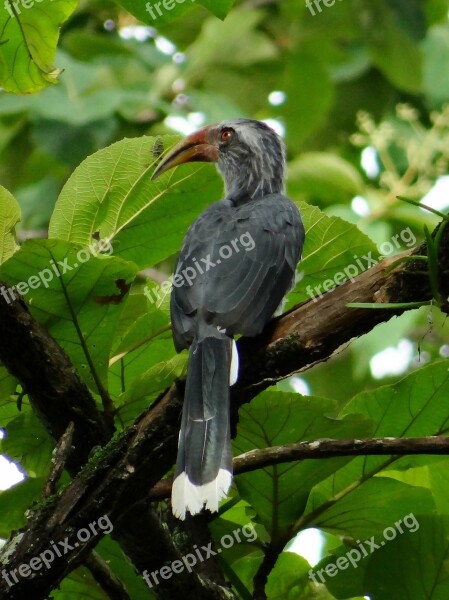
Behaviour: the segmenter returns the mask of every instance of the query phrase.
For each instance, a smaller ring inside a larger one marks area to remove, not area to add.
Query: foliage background
[[[100,404],[109,394],[117,408],[117,428],[129,424],[184,369],[185,357],[176,355],[172,347],[166,298],[156,305],[143,296],[143,284],[153,287],[170,273],[184,232],[198,213],[221,194],[221,183],[212,166],[194,166],[153,183],[149,181],[162,135],[186,132],[204,124],[241,116],[270,120],[284,130],[289,162],[288,194],[301,205],[308,234],[301,271],[303,279],[289,297],[290,306],[307,299],[306,287],[319,285],[359,257],[409,227],[420,243],[425,223],[432,230],[438,217],[397,200],[401,194],[443,209],[449,205],[446,174],[449,151],[449,30],[447,0],[342,0],[314,14],[299,0],[216,0],[179,4],[154,22],[141,2],[46,0],[13,18],[0,7],[0,43],[0,70],[4,91],[0,93],[0,183],[5,189],[0,198],[0,277],[14,285],[45,267],[51,258],[72,257],[98,235],[112,238],[114,255],[95,258],[71,273],[27,295],[35,315],[66,350]],[[357,540],[381,535],[383,529],[412,511],[420,521],[420,532],[399,537],[351,571],[343,571],[317,589],[308,578],[309,563],[293,552],[282,553],[265,587],[268,598],[448,598],[448,461],[445,457],[390,460],[376,457],[305,462],[239,476],[232,497],[210,528],[215,537],[239,523],[255,522],[261,540],[281,549],[300,532],[315,526],[323,532],[322,555],[343,555]],[[424,307],[395,318],[350,344],[329,361],[278,385],[242,409],[234,452],[321,437],[400,436],[445,434],[449,415],[448,326],[438,307]],[[0,537],[25,524],[24,510],[40,496],[53,445],[24,398],[19,412],[16,383],[0,366],[0,424],[8,433],[1,442],[3,453],[19,462],[28,479],[0,496]],[[251,598],[253,578],[262,561],[264,548],[258,544],[232,548],[222,557],[242,598]],[[54,598],[107,598],[88,573],[75,572],[54,593]],[[121,557],[112,562],[134,599],[153,596]],[[104,308],[90,299],[115,293],[113,279],[120,278],[133,285],[125,302]],[[97,549],[109,560],[121,552],[111,540],[103,540]],[[10,233],[18,218],[19,251]],[[58,25],[64,21],[56,53]],[[175,142],[163,137],[165,147]]]

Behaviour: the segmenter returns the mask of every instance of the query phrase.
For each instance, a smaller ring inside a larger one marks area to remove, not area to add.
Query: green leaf
[[[379,255],[373,242],[354,225],[338,217],[329,217],[314,206],[298,202],[306,232],[306,236],[303,257],[298,268],[300,276],[299,282],[289,296],[288,308],[306,300],[317,296],[349,279],[358,275],[372,265],[370,258],[377,260]]]
[[[360,9],[366,11],[365,18],[361,21],[368,45],[371,61],[389,80],[393,85],[402,90],[413,93],[420,93],[422,84],[422,53],[420,48],[412,38],[398,24],[397,19],[391,8],[385,0],[379,0],[375,7],[369,2],[363,0]]]
[[[244,501],[233,498],[220,507],[220,516],[212,520],[209,525],[215,543],[215,547],[220,549],[219,561],[225,575],[242,599],[250,598],[253,590],[253,579],[263,559],[262,545],[269,539],[265,529],[259,524],[254,522],[255,512]],[[233,538],[236,542],[225,549],[222,541],[224,536]],[[229,510],[225,507],[230,504]]]
[[[110,567],[112,571],[120,580],[125,586],[130,598],[137,599],[148,600],[155,597],[142,577],[137,575],[134,567],[123,553],[119,545],[110,536],[106,536],[101,539],[96,549],[99,554],[107,563]],[[78,600],[78,597],[73,600]]]
[[[214,67],[221,69],[225,67],[237,68],[248,67],[257,63],[262,63],[274,59],[278,54],[277,48],[268,36],[259,31],[257,27],[262,20],[264,14],[260,11],[239,9],[230,13],[224,23],[212,18],[207,20],[195,41],[190,47],[187,54],[188,58],[184,76],[190,79],[207,76],[208,70]]]
[[[187,358],[187,352],[180,355],[176,355],[167,361],[163,360],[159,360],[157,365],[144,369],[138,377],[133,379],[127,391],[122,394],[117,401],[118,411],[123,421],[127,423],[133,420],[141,412],[163,391],[172,383],[175,378],[180,376],[186,366]]]
[[[49,237],[62,239],[86,246],[90,244],[94,233],[113,244],[114,255],[134,262],[141,268],[152,266],[177,252],[187,228],[202,209],[215,200],[220,199],[222,184],[211,166],[186,165],[164,175],[155,181],[150,179],[155,167],[156,159],[152,152],[156,143],[160,144],[162,139],[166,149],[179,139],[176,135],[162,138],[147,137],[123,140],[90,156],[77,168],[64,187],[58,200],[50,223]]]
[[[440,73],[449,69],[449,55],[448,51],[449,39],[449,27],[446,22],[444,25],[436,25],[428,30],[426,39],[423,43],[424,61],[424,77],[423,86],[425,95],[429,100],[432,106],[439,107],[441,103],[446,102],[449,94],[449,83],[445,78],[441,78]]]
[[[12,530],[20,529],[26,525],[27,520],[25,515],[31,504],[41,497],[45,482],[45,478],[28,478],[9,489],[5,491],[0,491],[0,538],[8,538]]]
[[[4,412],[4,409],[7,404],[9,409],[11,405],[16,407],[16,401],[11,400],[10,396],[14,394],[16,390],[18,382],[9,372],[4,366],[0,364],[0,423],[5,426],[8,418]],[[17,407],[15,410],[17,411]]]
[[[447,409],[447,396],[449,389],[449,361],[441,360],[417,370],[393,386],[383,386],[371,391],[363,392],[354,397],[344,409],[343,414],[363,414],[376,424],[375,437],[416,437],[443,434],[449,432],[449,415]],[[366,457],[367,463],[383,461],[385,457]]]
[[[409,37],[417,42],[421,41],[426,36],[426,17],[422,3],[418,0],[388,0],[388,5],[395,15],[397,24]]]
[[[79,567],[62,580],[57,589],[51,592],[51,597],[55,600],[78,600],[81,598],[87,598],[90,600],[109,600],[110,596],[106,593],[95,579],[89,570],[85,567]]]
[[[427,18],[428,23],[431,24],[438,22],[445,21],[447,18],[447,0],[429,0],[425,3],[424,8]]]
[[[3,263],[14,254],[18,248],[15,233],[15,228],[21,217],[21,212],[20,207],[12,195],[4,188],[0,185],[0,265]]]
[[[449,497],[448,493],[449,487],[449,458],[446,456],[423,456],[415,460],[417,466],[409,465],[407,469],[403,470],[388,470],[388,476],[396,479],[407,484],[424,487],[431,491],[435,504],[437,514],[444,514],[449,516]]]
[[[112,395],[120,398],[120,415],[123,421],[127,422],[135,418],[156,395],[172,382],[173,377],[179,375],[184,367],[187,355],[177,356],[173,343],[168,311],[160,308],[143,294],[132,293],[128,299],[117,328],[116,342],[110,362],[109,382]],[[152,291],[148,284],[145,291]]]
[[[367,567],[365,578],[365,586],[372,598],[393,598],[397,600],[410,600],[410,598],[424,598],[428,600],[446,600],[449,596],[449,581],[448,572],[449,550],[449,520],[447,516],[431,515],[420,516],[417,512],[417,518],[419,522],[419,529],[412,534],[399,536],[374,554]]]
[[[28,302],[33,316],[48,328],[50,333],[66,351],[80,374],[93,391],[98,392],[101,387],[106,388],[109,355],[113,342],[114,333],[128,287],[135,277],[136,266],[115,257],[101,255],[97,243],[93,241],[88,249],[59,240],[28,240],[16,254],[0,268],[0,278],[17,287]],[[105,244],[104,250],[111,248]]]
[[[349,420],[334,419],[327,415],[335,411],[336,406],[333,401],[316,397],[303,397],[298,394],[291,394],[279,392],[265,392],[259,396],[249,405],[240,409],[238,435],[234,442],[234,452],[240,454],[255,448],[262,448],[327,437],[340,439],[365,434],[369,431],[369,424],[355,415]],[[275,538],[283,531],[285,532],[304,510],[311,488],[347,463],[348,458],[341,457],[328,460],[309,460],[277,465],[237,476],[236,482],[239,493],[255,510],[271,536]]]
[[[290,56],[286,66],[283,70],[283,81],[279,82],[280,87],[286,94],[286,103],[276,109],[277,114],[285,119],[287,145],[290,151],[300,151],[303,147],[305,141],[324,124],[334,101],[334,90],[326,64],[310,53],[299,52]],[[297,117],[302,114],[302,118]]]
[[[301,592],[304,592],[304,581],[310,568],[309,564],[303,557],[291,552],[282,552],[279,557],[274,568],[269,574],[265,591],[267,596],[267,600],[297,600],[302,597]],[[313,585],[309,581],[309,588]]]
[[[148,2],[135,2],[135,0],[116,0],[116,2],[142,22],[155,27],[162,27],[181,17],[185,13],[193,8],[195,5],[192,0],[185,0],[183,3],[178,0],[151,0]]]
[[[406,515],[410,513],[423,514],[433,512],[435,505],[430,491],[426,488],[408,485],[387,477],[373,477],[342,497],[323,505],[319,504],[322,499],[312,493],[306,512],[313,511],[316,506],[313,501],[318,497],[318,504],[326,510],[317,511],[316,518],[308,520],[308,526],[318,527],[335,534],[350,536],[355,539],[365,539],[380,532],[386,527],[392,526]]]
[[[45,429],[34,413],[29,410],[16,417],[7,424],[6,429],[7,436],[0,440],[0,447],[1,451],[19,463],[29,476],[34,478],[47,476],[50,468],[54,443]]]
[[[197,2],[206,8],[215,15],[221,19],[224,19],[229,12],[235,0],[197,0]]]
[[[129,297],[119,322],[117,329],[116,340],[117,344],[114,348],[114,355],[109,363],[114,364],[119,360],[130,355],[137,350],[145,345],[162,336],[166,337],[171,339],[171,327],[169,319],[169,313],[159,308],[155,302],[151,302],[144,294],[136,293],[132,293]],[[150,298],[154,292],[147,283],[146,289],[150,294]]]
[[[2,5],[0,13],[0,85],[8,92],[25,94],[35,92],[52,83],[57,83],[61,71],[53,66],[60,27],[72,13],[78,4],[78,0],[31,0],[31,2],[5,0],[9,5],[9,9]]]
[[[423,301],[421,302],[393,303],[348,303],[346,306],[349,308],[353,308],[372,309],[376,310],[381,309],[381,310],[390,309],[392,310],[407,309],[407,310],[420,308],[423,306],[427,306],[433,303],[430,301]]]
[[[220,19],[224,19],[231,9],[234,0],[164,0],[160,1],[152,0],[146,3],[137,3],[133,0],[115,0],[129,12],[145,23],[157,27],[161,27],[179,18],[185,13],[190,10],[196,5],[200,5],[204,7]]]
[[[290,195],[305,194],[310,198],[317,199],[323,202],[347,202],[363,190],[363,181],[359,172],[348,162],[337,155],[324,152],[310,152],[301,154],[295,161],[289,163],[288,180],[288,187]]]
[[[389,525],[377,534],[362,540],[346,540],[346,543],[339,545],[332,544],[325,558],[316,565],[310,575],[316,585],[326,586],[338,599],[345,599],[357,593],[364,597],[381,598],[389,598],[391,595],[377,595],[374,591],[372,583],[368,581],[367,575],[372,569],[372,564],[377,563],[379,558],[388,554],[389,558],[386,562],[381,558],[384,572],[388,578],[396,574],[398,559],[393,559],[387,550],[391,547],[403,556],[396,544],[400,541],[406,544],[413,543],[422,522],[427,517],[419,515],[417,511],[407,514],[403,513],[398,521]],[[404,560],[402,567],[405,577],[409,576],[408,566]],[[340,538],[334,538],[336,542]]]
[[[362,415],[374,423],[373,437],[417,437],[443,434],[449,430],[449,417],[447,409],[447,400],[449,385],[448,361],[439,361],[411,374],[394,386],[384,386],[368,392],[363,392],[351,400],[340,415]],[[368,490],[364,499],[368,507],[375,499],[369,499],[371,489],[385,486],[379,497],[395,492],[390,483],[367,483],[373,478],[388,477],[388,468],[400,469],[418,465],[419,457],[409,457],[365,456],[356,458],[325,481],[320,483],[312,490],[306,510],[299,526],[305,527],[315,523],[325,524],[326,514],[331,514],[347,503],[349,507],[357,504],[355,499],[359,498],[359,508],[363,504],[364,488]],[[396,508],[386,502],[383,509],[379,508],[379,518],[385,521],[385,525],[389,525],[388,520],[394,519],[393,512]],[[410,491],[410,497],[416,494],[416,503],[421,505],[423,513],[428,501],[420,492],[425,489],[417,487]],[[356,510],[352,518],[358,519]],[[351,518],[351,514],[347,511],[346,518]],[[406,498],[403,503],[406,512]],[[360,487],[362,496],[357,491]]]
[[[118,64],[114,65],[104,60],[100,67],[96,64],[81,62],[60,49],[58,53],[58,62],[65,71],[59,85],[48,87],[33,97],[4,95],[0,107],[0,114],[13,114],[23,112],[30,112],[41,118],[36,121],[37,136],[34,143],[39,147],[48,149],[50,154],[54,154],[58,147],[63,146],[66,155],[74,154],[80,158],[71,164],[76,164],[87,155],[83,151],[83,146],[90,137],[97,136],[101,141],[101,134],[96,131],[100,127],[106,144],[111,138],[111,134],[117,125],[114,121],[115,113],[123,109],[129,104],[146,106],[147,100],[140,81],[149,76],[147,69],[142,71],[137,81],[123,88],[117,87],[117,78],[126,77],[126,70]],[[55,129],[62,133],[61,122],[79,128],[71,132],[70,147],[64,146],[64,140],[59,139],[52,133]],[[52,135],[47,139],[41,129]],[[83,126],[89,126],[85,132],[81,131]]]

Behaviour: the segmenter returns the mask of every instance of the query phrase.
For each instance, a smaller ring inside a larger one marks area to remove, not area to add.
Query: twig
[[[123,584],[110,569],[107,563],[93,550],[85,562],[86,566],[92,574],[94,578],[107,595],[110,600],[131,600],[131,598],[127,592]]]
[[[62,435],[55,448],[51,467],[44,489],[44,497],[48,497],[52,495],[56,492],[56,487],[64,469],[69,455],[72,449],[72,445],[74,430],[74,424],[72,420],[63,435]]]

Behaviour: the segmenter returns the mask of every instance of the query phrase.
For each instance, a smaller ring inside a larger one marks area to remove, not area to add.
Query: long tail
[[[178,448],[176,471],[172,491],[172,513],[180,519],[185,519],[187,510],[193,515],[201,511],[204,504],[210,511],[217,511],[220,500],[227,495],[232,479],[232,457],[230,441],[230,421],[229,388],[237,378],[238,363],[235,342],[224,334],[218,337],[216,335],[192,344],[189,357],[186,386]]]

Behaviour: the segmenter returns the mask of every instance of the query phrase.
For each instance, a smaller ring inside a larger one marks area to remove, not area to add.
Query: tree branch
[[[132,600],[128,594],[122,583],[111,570],[106,562],[94,550],[88,557],[85,564],[97,582],[106,593],[107,593],[110,600]]]
[[[442,436],[430,436],[419,438],[378,438],[341,440],[329,439],[323,439],[280,446],[275,446],[262,449],[255,449],[233,458],[233,471],[236,475],[283,463],[294,462],[307,459],[326,459],[345,456],[354,456],[393,455],[397,456],[414,455],[449,455],[449,438]],[[162,500],[170,497],[173,478],[168,478],[158,482],[154,487],[149,490],[148,497],[152,500]]]
[[[51,540],[62,540],[106,513],[116,524],[129,508],[129,500],[139,501],[148,498],[148,489],[156,484],[173,464],[176,452],[177,434],[183,394],[183,381],[172,386],[128,428],[93,457],[71,484],[33,517],[27,530],[11,540],[4,551],[9,557],[9,568],[16,568],[46,548]],[[307,302],[269,324],[260,338],[240,341],[242,364],[238,387],[231,392],[234,407],[246,402],[273,382],[294,372],[328,358],[341,345],[406,309],[391,310],[347,309],[348,302],[404,302],[431,299],[427,274],[418,260],[397,267],[390,274],[386,268],[393,263],[390,258],[358,276],[354,283],[348,282],[314,302]],[[20,580],[13,589],[14,593],[0,580],[0,591],[4,600],[31,597],[41,599],[69,572],[83,562],[98,538],[78,547],[62,561],[56,560],[47,574]],[[217,586],[207,589],[200,580],[194,598],[229,598],[229,591]],[[444,233],[440,253],[440,273],[449,273],[449,235]],[[14,361],[24,361],[21,352],[29,343],[23,331],[22,343],[14,348],[18,356],[9,361],[17,377],[20,369]],[[53,368],[58,368],[59,360],[47,352],[49,375],[54,380]],[[33,395],[39,394],[39,388],[29,374],[21,372],[22,376],[29,381]],[[447,295],[448,279],[441,278],[441,287]],[[5,318],[0,309],[0,334]],[[0,359],[10,354],[0,347]],[[56,354],[60,347],[49,341]],[[423,254],[425,249],[420,248],[414,252]],[[67,407],[68,414],[75,412]],[[33,360],[27,360],[28,367]]]
[[[9,372],[19,380],[30,400],[31,406],[54,440],[59,441],[72,420],[74,424],[73,442],[76,452],[69,453],[66,465],[70,473],[76,473],[87,461],[91,450],[95,445],[107,443],[113,432],[97,409],[95,402],[88,389],[74,369],[67,355],[48,333],[30,314],[24,302],[19,300],[9,302],[1,295],[0,305],[0,361],[5,365]],[[0,281],[0,287],[7,285]]]
[[[61,459],[71,476],[75,477],[88,460],[93,448],[100,444],[104,445],[111,437],[112,431],[98,410],[91,394],[74,369],[66,353],[39,323],[34,320],[23,301],[9,302],[0,294],[0,339],[8,342],[0,344],[0,360],[20,382],[30,399],[31,406],[49,433],[59,443],[64,444],[66,432],[73,422],[72,438]],[[128,514],[125,520],[118,515],[112,535],[120,544],[122,549],[138,570],[161,568],[161,556],[171,556],[173,560],[180,558],[180,554],[167,534],[162,535],[162,526],[155,514],[150,517],[147,505],[137,505],[131,514],[128,510],[130,495],[123,503],[122,512]],[[191,589],[194,596],[210,600],[219,597],[208,583],[186,571],[175,580],[162,580],[158,590],[160,597],[166,593],[169,598],[185,598],[185,589]],[[44,598],[74,566],[67,561],[66,570],[62,569],[59,578],[53,570],[46,572],[46,583],[42,585]],[[49,544],[52,538],[42,532],[35,535]],[[155,541],[156,545],[142,543],[142,533],[146,532],[146,538]],[[52,486],[52,480],[58,475],[52,467],[47,488]],[[20,591],[18,584],[11,589],[14,598],[19,598]],[[165,471],[160,472],[159,479],[172,464],[167,461]],[[6,580],[0,580],[0,597],[2,585],[7,587]],[[37,587],[31,597],[39,599]],[[172,422],[173,431],[178,423]],[[1,553],[5,556],[6,546]],[[86,524],[94,521],[94,516]],[[87,551],[82,555],[87,558]]]

